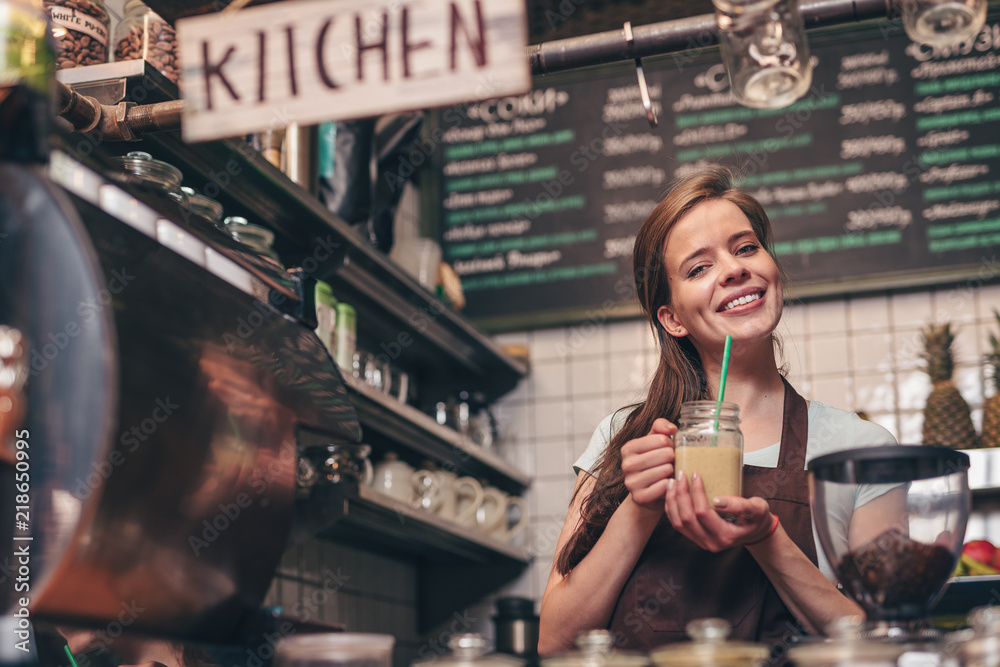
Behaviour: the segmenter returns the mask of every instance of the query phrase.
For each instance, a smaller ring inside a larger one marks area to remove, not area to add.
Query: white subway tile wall
[[[493,603],[501,594],[541,599],[575,482],[571,464],[582,453],[599,421],[613,410],[639,400],[658,360],[652,333],[642,320],[496,335],[497,342],[529,346],[531,374],[496,405],[500,436],[496,449],[509,462],[530,476],[533,484],[525,495],[532,518],[522,541],[532,558],[530,567],[510,583],[471,608],[456,611],[453,619],[430,631],[420,632],[418,596],[435,594],[425,589],[418,592],[419,566],[405,558],[388,558],[346,545],[311,540],[288,551],[265,601],[299,617],[342,624],[351,631],[391,633],[398,638],[393,667],[405,667],[416,658],[440,653],[454,626],[492,638]],[[991,310],[1000,306],[1000,285],[859,297],[787,306],[779,332],[789,378],[804,395],[838,407],[865,411],[870,419],[886,427],[901,443],[921,442],[922,408],[931,386],[920,361],[920,328],[932,319],[952,321],[959,334],[955,382],[972,407],[977,428],[981,423],[982,402],[994,391],[981,366],[989,332],[997,329]],[[985,537],[1000,541],[1000,512],[974,514],[967,533],[969,539]]]

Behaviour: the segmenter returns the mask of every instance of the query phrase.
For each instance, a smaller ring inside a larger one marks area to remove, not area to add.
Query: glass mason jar
[[[739,427],[739,406],[733,403],[724,402],[720,405],[715,401],[690,401],[682,404],[679,429],[674,437],[675,451],[675,470],[683,472],[690,481],[691,473],[697,472],[702,478],[709,503],[715,498],[723,496],[742,496],[742,484],[743,437]]]
[[[685,629],[691,640],[690,642],[678,642],[655,649],[649,654],[654,667],[761,667],[768,660],[770,652],[766,646],[749,642],[728,639],[731,629],[730,623],[724,619],[714,618],[695,619],[688,623]]]
[[[162,192],[183,206],[187,206],[187,196],[180,186],[184,176],[181,171],[168,163],[154,159],[150,154],[142,151],[132,151],[117,159],[122,166],[126,182],[137,182]]]
[[[192,188],[182,185],[181,190],[186,196],[187,204],[186,209],[191,212],[209,221],[218,228],[225,231],[223,220],[224,211],[221,203],[208,197],[198,194]]]
[[[811,85],[811,64],[804,24],[796,0],[713,0],[719,32],[720,50],[729,76],[732,94],[739,103],[750,108],[769,109],[785,107],[804,95]]]
[[[127,0],[124,6],[124,16],[115,29],[113,40],[115,61],[145,60],[172,82],[177,83],[180,69],[176,35],[174,28],[140,0]]]
[[[66,69],[84,65],[90,65],[108,62],[109,17],[102,0],[45,0],[44,5],[49,15],[52,27],[52,32],[57,45],[57,69]]]
[[[256,251],[260,255],[271,259],[280,264],[280,258],[272,246],[274,239],[274,233],[268,229],[258,225],[251,224],[243,216],[227,216],[224,221],[225,228],[234,239]]]

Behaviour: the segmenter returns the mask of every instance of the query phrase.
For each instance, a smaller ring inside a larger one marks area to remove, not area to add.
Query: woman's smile
[[[740,314],[754,310],[762,306],[766,290],[759,288],[745,289],[734,295],[728,300],[724,304],[717,312],[723,312],[736,311],[731,314]]]

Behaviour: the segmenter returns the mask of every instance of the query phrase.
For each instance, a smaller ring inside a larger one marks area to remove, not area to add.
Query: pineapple
[[[977,447],[977,435],[971,419],[970,408],[953,383],[952,376],[954,363],[952,349],[954,339],[949,322],[939,326],[930,323],[922,332],[924,351],[921,356],[926,360],[926,371],[930,377],[933,385],[924,410],[923,443],[947,446],[956,449],[967,449]]]
[[[1000,339],[991,332],[989,336],[991,347],[991,352],[985,356],[986,364],[992,367],[992,379],[996,390],[993,396],[987,399],[984,404],[983,417],[983,425],[981,437],[981,447],[1000,447]],[[1000,312],[994,309],[994,316],[1000,326]]]

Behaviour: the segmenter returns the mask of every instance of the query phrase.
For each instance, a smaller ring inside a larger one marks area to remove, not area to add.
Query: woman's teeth
[[[761,294],[756,293],[747,296],[741,297],[730,302],[725,305],[723,311],[729,310],[737,306],[746,304],[759,299]]]

